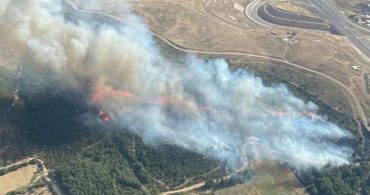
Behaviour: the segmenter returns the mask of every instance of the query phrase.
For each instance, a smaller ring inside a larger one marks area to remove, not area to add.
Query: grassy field
[[[28,184],[33,176],[34,176],[34,172],[36,171],[36,165],[30,165],[19,169],[15,171],[2,176],[0,176],[0,194],[4,194],[6,193],[14,190]]]
[[[258,195],[264,195],[277,194],[282,195],[297,194],[304,194],[304,190],[300,186],[299,182],[295,176],[290,170],[287,166],[275,161],[269,161],[267,162],[256,162],[254,165],[256,173],[252,180],[244,184],[239,184],[235,186],[219,190],[218,190],[213,194],[218,195],[243,194]]]

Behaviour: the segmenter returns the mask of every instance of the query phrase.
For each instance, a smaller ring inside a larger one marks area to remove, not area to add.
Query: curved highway
[[[260,0],[254,0],[253,2],[249,3],[247,7],[245,9],[245,14],[250,20],[259,25],[266,27],[270,27],[274,25],[275,24],[268,23],[268,22],[264,20],[259,17],[257,12],[258,8],[266,3],[266,1]]]
[[[350,24],[344,16],[330,3],[326,0],[307,0],[318,9],[320,10],[320,14],[328,21],[337,32],[344,36],[364,55],[368,58],[370,58],[370,48],[368,40]]]
[[[286,26],[272,23],[265,20],[260,17],[258,13],[258,9],[263,6],[276,2],[278,2],[278,0],[254,0],[253,2],[249,3],[245,10],[245,15],[253,22],[261,26],[268,27],[281,27],[297,29],[305,29],[291,26]],[[309,4],[301,2],[297,2],[297,3],[309,6],[312,6]],[[300,22],[304,23],[314,23],[316,22],[303,21]],[[323,31],[321,30],[308,29],[306,30],[317,31]],[[293,21],[299,22],[301,21],[297,20],[290,20]],[[289,20],[290,19],[284,18],[282,19],[287,20]],[[276,16],[271,16],[274,17]]]
[[[370,62],[370,48],[368,40],[360,33],[355,29],[351,25],[343,15],[327,0],[308,0],[315,9],[317,9],[322,15],[337,31],[348,39],[352,44],[353,48],[365,57]],[[313,72],[317,75],[321,75],[330,80],[334,81],[338,85],[343,87],[348,94],[346,94],[353,110],[355,114],[355,120],[359,122],[357,118],[361,119],[362,124],[364,124],[367,130],[370,131],[370,127],[368,125],[368,121],[364,110],[359,99],[356,96],[349,87],[346,86],[341,82],[329,76],[324,73],[310,69],[309,68],[309,72]],[[271,0],[255,0],[248,5],[245,10],[245,15],[255,23],[265,27],[278,26],[282,27],[280,25],[272,24],[264,20],[258,16],[257,11],[259,7],[265,5],[263,4],[275,2]],[[284,63],[291,65],[300,69],[308,69],[299,65],[291,63],[285,60]],[[362,136],[361,129],[359,131]],[[285,28],[291,28],[290,26]]]
[[[327,0],[308,0],[309,3],[318,10],[320,15],[324,18],[330,23],[332,28],[338,33],[346,37],[350,41],[357,51],[369,60],[370,58],[370,44],[366,37],[356,30],[348,19],[340,13],[340,12],[332,3]],[[257,11],[259,7],[264,5],[267,3],[276,2],[269,0],[255,0],[246,7],[245,12],[246,16],[254,22],[259,25],[266,27],[276,26],[280,26],[282,25],[273,24],[268,22],[264,20],[258,15]],[[290,26],[286,28],[291,28]]]
[[[151,34],[159,39],[171,47],[177,50],[190,53],[204,54],[217,55],[238,55],[242,56],[255,57],[263,59],[273,60],[277,62],[280,62],[284,64],[313,74],[332,82],[335,85],[341,88],[345,94],[348,100],[355,115],[356,122],[359,117],[363,123],[368,131],[370,131],[370,129],[368,125],[368,121],[364,110],[359,99],[353,92],[350,87],[347,86],[340,81],[322,72],[302,66],[298,64],[293,63],[286,60],[274,57],[256,54],[247,53],[241,52],[215,51],[208,51],[192,49],[187,48],[180,46],[155,32],[148,30]],[[127,23],[127,21],[113,15],[105,13],[93,11],[84,10],[80,8],[71,0],[65,0],[74,10],[85,13],[94,15],[98,17],[104,17],[111,20],[121,23]],[[262,0],[254,0],[259,2]],[[359,129],[360,134],[363,133]]]
[[[367,124],[367,119],[364,111],[359,100],[355,95],[350,88],[338,80],[324,73],[305,67],[287,61],[282,59],[266,56],[255,54],[246,53],[238,52],[225,52],[221,51],[217,52],[213,51],[204,51],[186,48],[176,44],[172,42],[166,38],[152,31],[148,31],[153,35],[167,44],[173,48],[180,51],[193,53],[204,54],[229,55],[239,55],[243,56],[256,57],[264,59],[270,59],[281,62],[285,64],[314,74],[324,78],[332,82],[336,85],[344,90],[347,97],[356,116],[360,117],[363,123]],[[103,17],[107,17],[116,21],[120,22],[127,23],[127,22],[118,17],[105,13],[94,11],[90,11],[81,9],[71,0],[65,0],[68,4],[72,6],[74,10],[81,12],[93,14],[97,16]],[[261,2],[261,0],[255,0],[254,2],[250,3],[246,9],[245,13],[248,17],[252,16],[257,16],[257,7],[266,2]],[[202,182],[180,189],[172,191],[164,192],[163,191],[162,195],[181,193],[199,188],[205,186],[205,181]],[[243,155],[245,155],[245,147],[248,145],[258,145],[263,147],[267,147],[261,143],[260,144],[258,138],[250,138],[243,146]],[[262,20],[260,21],[254,21],[263,26],[270,26],[270,23],[266,23],[266,22]],[[233,173],[234,174],[240,171],[246,167],[247,163],[244,166]],[[265,148],[273,152],[276,152],[272,149],[268,147]],[[251,9],[256,11],[249,12]],[[244,160],[247,160],[246,155]]]

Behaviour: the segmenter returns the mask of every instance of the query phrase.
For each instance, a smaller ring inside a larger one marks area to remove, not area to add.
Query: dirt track
[[[271,60],[282,63],[287,66],[293,67],[303,71],[311,73],[326,80],[331,83],[340,88],[344,91],[347,98],[351,105],[352,110],[355,114],[355,119],[358,124],[363,123],[366,127],[368,131],[370,130],[365,112],[358,97],[354,93],[351,88],[347,86],[340,81],[324,73],[305,67],[301,65],[290,62],[288,60],[279,58],[262,55],[254,54],[239,52],[217,51],[207,51],[188,48],[182,46],[177,44],[158,34],[152,31],[148,31],[153,35],[167,44],[171,47],[180,51],[184,52],[200,54],[206,54],[222,56],[233,55],[252,57]],[[123,23],[127,23],[127,22],[118,17],[103,12],[97,11],[83,10],[78,7],[72,0],[65,0],[76,10],[82,12],[96,15],[97,16],[101,16],[108,17],[115,21],[118,21]],[[199,183],[177,190],[170,191],[162,193],[162,195],[166,195],[171,194],[180,193],[200,188],[205,185],[205,181]],[[360,134],[362,134],[360,129]]]
[[[24,159],[6,166],[4,167],[0,167],[0,169],[7,168],[11,167],[12,166],[20,164],[31,161],[32,160],[37,160],[40,164],[42,167],[42,174],[38,177],[35,179],[33,183],[34,183],[44,175],[47,180],[47,181],[51,183],[53,187],[55,192],[57,195],[61,195],[63,194],[60,188],[54,180],[52,180],[48,177],[49,173],[48,169],[45,166],[43,160],[35,158],[30,157],[25,159]]]
[[[180,193],[184,192],[189,191],[200,188],[204,186],[205,186],[205,181],[198,183],[191,186],[186,187],[178,190],[170,191],[162,193],[160,194],[162,195],[166,195]]]
[[[187,48],[181,46],[174,43],[170,41],[164,37],[152,31],[148,31],[153,35],[167,44],[173,48],[184,52],[201,54],[222,55],[237,55],[241,56],[254,57],[264,59],[273,60],[277,62],[280,62],[289,66],[296,68],[312,73],[329,81],[335,85],[343,89],[346,93],[347,98],[351,104],[352,110],[354,111],[356,121],[359,117],[364,125],[365,124],[367,129],[370,130],[370,128],[367,126],[368,122],[364,111],[359,100],[351,90],[351,88],[347,86],[338,80],[324,73],[303,66],[298,64],[293,63],[283,59],[267,56],[255,54],[245,53],[239,52],[217,51],[205,51]],[[75,3],[70,0],[66,0],[74,9],[83,12],[112,18],[113,20],[125,23],[127,22],[115,16],[109,14],[96,11],[89,11],[80,9]]]

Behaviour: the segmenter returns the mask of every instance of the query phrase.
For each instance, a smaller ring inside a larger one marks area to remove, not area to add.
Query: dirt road
[[[28,162],[32,160],[37,160],[40,164],[42,167],[42,174],[38,177],[35,179],[33,183],[34,183],[43,176],[45,176],[46,180],[51,183],[55,193],[58,195],[63,195],[62,191],[55,181],[50,179],[48,176],[49,172],[47,168],[45,167],[44,162],[40,159],[29,157],[31,158],[27,158],[14,163],[4,167],[0,167],[0,169],[7,168],[11,167],[12,166]]]
[[[351,105],[352,110],[355,114],[355,120],[359,123],[365,124],[368,131],[370,130],[368,126],[368,121],[364,110],[359,99],[351,89],[340,81],[324,73],[305,67],[301,65],[290,62],[288,60],[274,57],[256,54],[247,53],[239,52],[217,51],[207,51],[188,48],[182,46],[175,43],[160,35],[153,31],[149,31],[152,35],[159,39],[173,48],[183,52],[199,54],[205,54],[222,56],[233,55],[252,57],[270,60],[281,63],[287,66],[293,67],[300,70],[311,73],[326,80],[331,83],[338,87],[344,91],[347,98]],[[64,0],[68,3],[77,11],[94,15],[99,16],[107,17],[114,21],[127,24],[127,21],[113,15],[107,13],[96,11],[85,10],[81,9],[71,0]],[[192,190],[197,189],[205,185],[205,181],[199,183],[177,190],[165,192],[161,195],[180,193]]]
[[[177,190],[165,192],[161,193],[161,195],[167,195],[172,194],[181,193],[197,189],[202,187],[205,186],[205,181],[198,183],[184,188]]]
[[[238,52],[218,51],[205,51],[187,48],[177,44],[160,35],[153,31],[149,31],[151,34],[164,42],[173,48],[183,52],[200,54],[221,55],[237,55],[242,56],[253,57],[270,60],[283,63],[284,64],[307,72],[312,73],[320,77],[325,79],[335,85],[339,87],[344,91],[346,96],[350,103],[352,109],[355,114],[355,120],[360,119],[363,124],[366,125],[367,130],[370,131],[370,129],[368,125],[368,121],[364,110],[359,99],[350,88],[338,80],[324,73],[305,67],[301,65],[290,62],[285,59],[283,59],[262,55],[247,53]],[[96,11],[84,10],[80,8],[71,0],[65,0],[77,11],[92,14],[99,16],[102,16],[110,18],[115,21],[127,24],[127,21],[113,15],[107,13]],[[359,133],[361,134],[361,130]]]

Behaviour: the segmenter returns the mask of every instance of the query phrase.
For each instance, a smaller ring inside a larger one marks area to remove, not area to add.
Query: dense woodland
[[[64,190],[69,194],[157,194],[161,191],[165,191],[183,183],[188,178],[204,174],[217,166],[217,162],[208,159],[204,159],[202,155],[192,153],[171,145],[162,145],[155,148],[146,145],[137,137],[127,132],[113,132],[111,136],[107,136],[73,157],[68,159],[55,173],[55,177]],[[208,176],[210,177],[223,176],[226,174],[221,170]]]
[[[14,128],[14,133],[0,132],[0,147],[7,145],[15,145],[13,149],[0,154],[2,165],[35,154],[44,159],[47,167],[52,170],[51,174],[67,194],[156,194],[160,192],[178,188],[188,179],[192,178],[187,186],[202,181],[207,181],[207,187],[224,187],[253,178],[253,171],[249,170],[230,181],[222,179],[228,174],[223,166],[212,174],[205,174],[223,164],[200,154],[193,153],[165,143],[154,145],[149,145],[143,142],[139,137],[128,132],[123,129],[117,129],[104,124],[97,120],[88,122],[96,124],[89,126],[80,121],[87,120],[87,114],[95,113],[94,109],[84,104],[81,94],[69,91],[61,91],[53,86],[54,81],[41,83],[36,80],[26,84],[20,82],[20,96],[22,100],[2,118],[2,125]],[[351,165],[340,167],[328,167],[321,171],[310,171],[306,173],[301,173],[300,179],[310,194],[355,194],[364,182],[362,193],[369,194],[370,182],[365,182],[369,172],[369,166],[362,162],[359,166]],[[286,83],[292,92],[305,100],[315,102],[320,108],[320,112],[328,117],[332,121],[358,135],[356,123],[351,117],[338,112],[301,88],[291,85],[283,80],[262,72],[255,72],[269,85],[276,83]],[[0,81],[0,89],[1,106],[4,110],[11,105],[13,98],[12,94],[17,84],[12,78],[16,73],[2,72],[4,76]],[[353,140],[348,142],[355,147],[357,143]],[[33,80],[28,78],[22,78],[26,80]],[[77,99],[82,101],[73,101]]]
[[[370,167],[368,163],[363,163],[359,164],[337,167],[336,168],[328,167],[323,170],[319,171],[313,171],[307,174],[301,179],[306,187],[306,191],[312,195],[318,195],[323,194],[327,195],[348,194],[355,194],[360,192],[360,188],[366,179],[369,175]]]
[[[67,194],[157,194],[161,191],[166,191],[184,183],[187,178],[194,177],[190,184],[205,178],[197,177],[205,174],[221,164],[200,154],[193,153],[172,145],[160,144],[155,146],[147,145],[137,136],[122,129],[116,129],[108,124],[104,124],[98,117],[95,108],[89,108],[81,102],[71,101],[63,96],[67,93],[75,97],[80,95],[70,92],[65,92],[52,95],[37,95],[25,98],[23,109],[19,111],[14,121],[14,125],[17,125],[27,141],[32,145],[36,145],[45,159],[46,166],[54,170],[53,176]],[[225,176],[225,172],[222,168],[207,177]],[[81,122],[87,117],[93,125],[87,125]],[[51,88],[46,93],[53,94],[55,90]],[[92,116],[96,112],[96,117]]]

